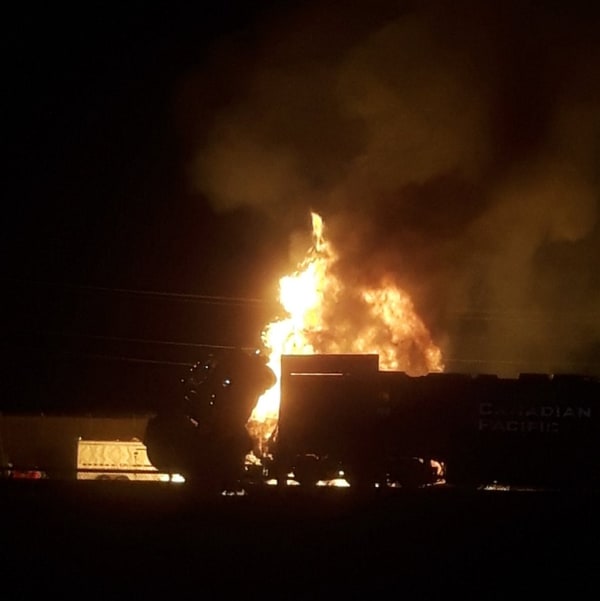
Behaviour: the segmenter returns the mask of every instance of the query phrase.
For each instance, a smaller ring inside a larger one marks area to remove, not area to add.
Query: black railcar
[[[436,373],[415,377],[402,372],[379,371],[377,355],[323,355],[301,356],[282,356],[281,399],[279,420],[273,451],[279,476],[298,465],[306,466],[312,457],[315,478],[319,461],[339,464],[353,484],[372,484],[395,478],[400,482],[420,482],[414,471],[405,466],[444,466],[444,479],[447,484],[479,486],[498,482],[516,486],[564,487],[597,487],[600,482],[600,381],[596,378],[576,375],[522,374],[518,378],[453,373]],[[440,474],[424,470],[422,483]]]

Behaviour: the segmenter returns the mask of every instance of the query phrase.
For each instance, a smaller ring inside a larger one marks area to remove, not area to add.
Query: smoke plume
[[[443,347],[448,370],[513,374],[524,371],[600,372],[600,228],[598,224],[600,145],[600,23],[594,11],[577,2],[566,5],[518,2],[355,2],[299,2],[214,47],[209,59],[181,85],[179,107],[190,153],[189,180],[220,212],[254,207],[291,232],[308,229],[309,210],[318,210],[340,255],[339,274],[348,282],[370,283],[390,276],[410,294],[438,344]]]

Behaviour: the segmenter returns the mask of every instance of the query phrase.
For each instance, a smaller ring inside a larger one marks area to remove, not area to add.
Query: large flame
[[[443,370],[441,350],[432,342],[429,332],[415,312],[411,299],[388,278],[375,287],[345,287],[333,270],[338,257],[330,242],[325,239],[323,219],[313,211],[312,216],[313,244],[293,274],[282,277],[279,283],[279,300],[286,316],[268,324],[262,332],[262,339],[268,358],[268,364],[277,376],[277,383],[259,398],[248,423],[249,432],[256,438],[263,441],[271,436],[277,423],[280,399],[281,356],[285,354],[313,354],[342,353],[379,354],[379,369],[385,370],[404,371],[411,375],[423,375],[430,372]]]

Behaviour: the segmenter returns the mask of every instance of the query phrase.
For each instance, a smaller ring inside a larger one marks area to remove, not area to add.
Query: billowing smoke
[[[196,190],[205,195],[219,212],[251,207],[268,214],[280,227],[308,231],[309,210],[320,212],[341,258],[339,269],[346,281],[363,283],[391,276],[407,291],[444,352],[447,370],[505,373],[528,371],[600,372],[600,228],[597,221],[600,186],[600,22],[594,12],[582,4],[524,3],[438,2],[408,3],[367,0],[354,2],[300,2],[215,46],[209,60],[181,86],[179,107],[191,154],[189,173]]]

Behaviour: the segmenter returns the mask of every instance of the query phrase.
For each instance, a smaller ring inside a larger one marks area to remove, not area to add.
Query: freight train
[[[295,464],[312,465],[313,475],[323,459],[340,464],[351,484],[369,484],[393,481],[401,483],[434,481],[443,465],[445,483],[458,486],[483,486],[494,483],[516,486],[563,488],[597,487],[600,483],[600,382],[598,378],[577,375],[523,374],[516,378],[456,373],[436,373],[415,377],[402,372],[379,371],[377,355],[282,356],[281,401],[278,428],[273,449],[276,469],[280,475]],[[414,470],[419,466],[435,466],[434,473]]]
[[[440,481],[453,486],[484,486],[488,484],[552,488],[596,488],[600,483],[600,382],[598,378],[574,375],[522,374],[515,379],[483,374],[436,373],[415,377],[402,372],[379,371],[378,355],[284,355],[281,360],[280,404],[277,428],[260,456],[262,473],[279,484],[287,483],[291,474],[296,484],[312,485],[343,473],[344,481],[356,488],[378,486],[423,486]],[[151,461],[161,470],[183,472],[189,480],[208,481],[224,470],[231,475],[253,445],[244,428],[257,398],[274,383],[274,376],[261,357],[225,351],[198,362],[184,380],[183,400],[170,415],[159,415],[149,423],[146,440]]]

